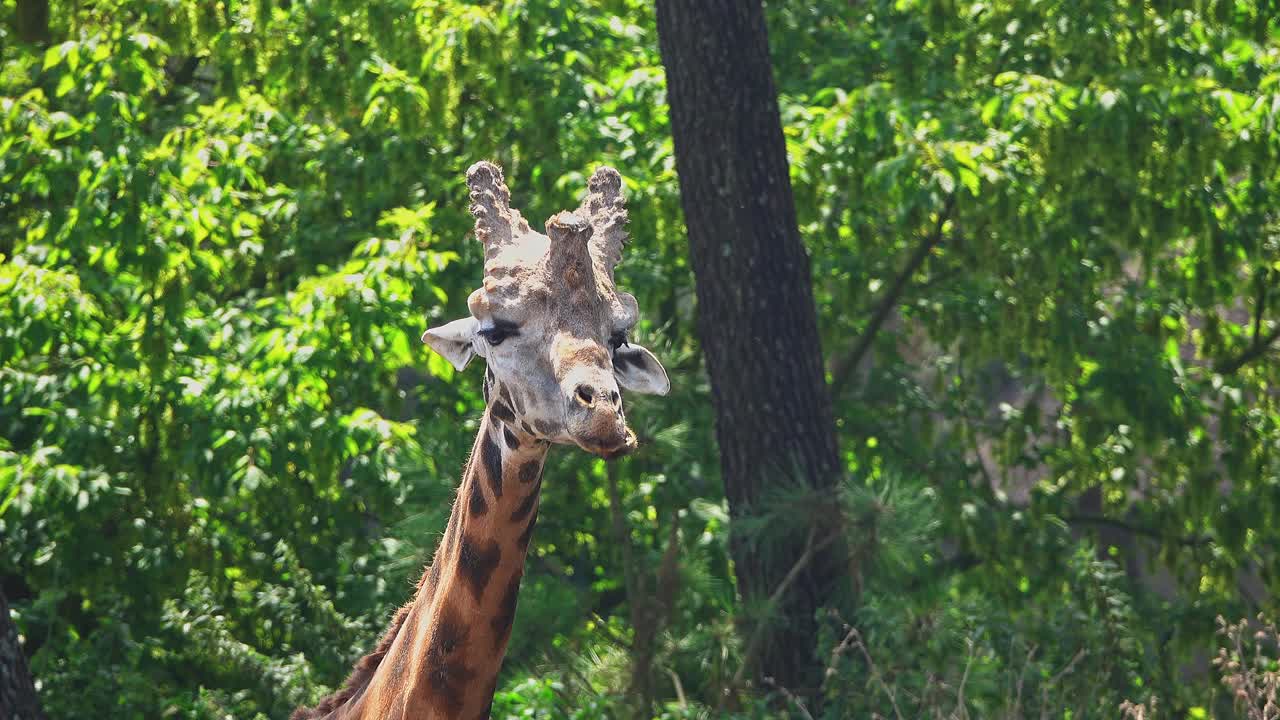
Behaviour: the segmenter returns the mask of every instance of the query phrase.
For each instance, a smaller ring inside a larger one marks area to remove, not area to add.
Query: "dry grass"
[[[1235,709],[1245,720],[1280,720],[1280,632],[1274,624],[1261,615],[1254,621],[1244,619],[1230,624],[1222,616],[1217,617],[1218,634],[1224,642],[1213,661],[1223,683],[1230,692]],[[1152,698],[1145,703],[1139,705],[1126,700],[1119,708],[1125,720],[1157,720],[1157,699]]]
[[[1276,658],[1280,647],[1280,634],[1274,624],[1259,615],[1256,621],[1242,620],[1237,623],[1227,623],[1221,616],[1217,618],[1219,633],[1225,640],[1225,647],[1220,647],[1217,656],[1213,662],[1221,676],[1222,682],[1231,692],[1236,709],[1248,720],[1280,720],[1280,661]]]

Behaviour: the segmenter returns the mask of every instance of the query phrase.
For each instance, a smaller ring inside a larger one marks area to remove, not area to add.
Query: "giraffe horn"
[[[466,176],[471,203],[470,210],[475,219],[476,235],[485,248],[486,263],[512,244],[516,235],[527,229],[527,224],[518,211],[510,207],[510,193],[505,183],[502,169],[490,161],[481,161],[472,165],[467,171]]]
[[[621,259],[623,249],[628,237],[626,229],[628,218],[622,187],[622,177],[613,167],[601,166],[593,174],[588,183],[588,191],[577,213],[589,219],[594,231],[590,243],[591,253],[598,267],[606,271],[611,279],[615,268]]]
[[[591,275],[590,265],[592,261],[588,247],[593,235],[593,227],[585,216],[578,213],[560,212],[550,218],[547,222],[546,227],[550,242],[548,265],[553,274],[571,286],[577,286],[586,281]]]

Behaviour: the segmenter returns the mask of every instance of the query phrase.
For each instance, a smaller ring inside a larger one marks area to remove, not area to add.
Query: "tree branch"
[[[773,688],[777,691],[787,700],[796,707],[802,716],[808,720],[814,720],[813,716],[803,702],[803,701],[787,688],[779,684],[772,677],[766,677],[762,680],[764,684]]]
[[[829,545],[839,536],[835,533],[831,533],[820,542],[815,543],[817,530],[810,530],[804,550],[787,574],[780,582],[768,600],[767,607],[771,609],[776,608],[787,590],[795,581],[814,556]],[[761,619],[754,629],[745,650],[743,661],[732,680],[732,686],[736,688],[741,686],[747,671],[754,663],[756,656],[760,651],[767,619]]]
[[[1212,542],[1212,538],[1208,536],[1184,537],[1170,537],[1152,528],[1133,524],[1124,520],[1098,515],[1065,515],[1061,518],[1068,523],[1108,526],[1163,542],[1170,541],[1189,547],[1197,547],[1206,545]]]
[[[1252,326],[1252,340],[1249,347],[1239,355],[1215,365],[1214,371],[1223,374],[1232,374],[1248,363],[1264,355],[1280,336],[1280,327],[1265,337],[1262,334],[1262,327],[1267,308],[1269,268],[1263,268],[1256,276],[1255,309]]]
[[[1270,333],[1264,336],[1260,336],[1255,332],[1253,343],[1244,351],[1238,355],[1215,365],[1214,370],[1221,374],[1227,375],[1235,373],[1245,365],[1262,357],[1270,351],[1274,342],[1280,338],[1280,325]]]
[[[833,397],[839,397],[869,349],[882,326],[899,300],[912,278],[942,239],[945,223],[950,219],[954,206],[955,196],[951,194],[940,212],[933,232],[921,240],[900,273],[895,277],[894,282],[877,304],[867,327],[857,339],[850,352],[834,361],[831,370],[832,375],[831,392]]]
[[[1255,299],[1255,312],[1253,332],[1253,340],[1256,344],[1261,333],[1261,327],[1266,308],[1268,296],[1267,289],[1267,281],[1269,273],[1268,269],[1264,267],[1261,272],[1257,274],[1257,287]]]

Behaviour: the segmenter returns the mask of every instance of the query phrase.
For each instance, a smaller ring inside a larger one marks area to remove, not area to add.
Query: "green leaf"
[[[944,169],[940,169],[936,171],[934,176],[936,181],[943,192],[949,195],[954,193],[955,187],[955,178],[951,173]]]
[[[43,70],[49,70],[62,62],[76,45],[75,41],[67,41],[65,42],[51,46],[45,51],[43,62]]]

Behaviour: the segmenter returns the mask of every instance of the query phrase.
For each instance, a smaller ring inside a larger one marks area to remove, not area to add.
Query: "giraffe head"
[[[665,394],[670,386],[664,368],[649,350],[629,342],[626,335],[639,318],[636,298],[615,288],[613,272],[622,255],[627,218],[620,175],[613,168],[601,167],[591,176],[586,196],[577,211],[557,213],[546,222],[546,235],[536,232],[512,205],[501,169],[490,162],[478,162],[466,172],[478,240],[485,246],[484,283],[467,299],[471,316],[425,331],[422,341],[461,370],[475,354],[486,360],[485,394],[493,415],[522,432],[545,441],[576,445],[605,458],[624,454],[636,446],[635,434],[626,425],[620,391]]]

